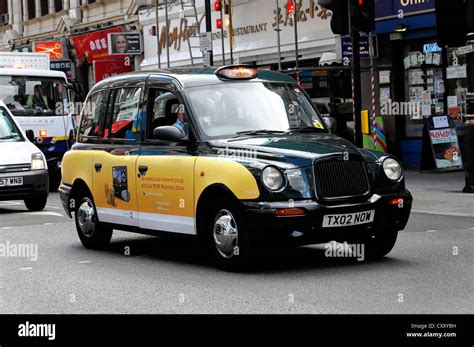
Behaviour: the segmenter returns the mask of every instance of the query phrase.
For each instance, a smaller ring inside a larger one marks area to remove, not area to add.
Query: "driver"
[[[48,98],[44,95],[42,86],[39,84],[34,86],[34,95],[30,95],[27,100],[26,105],[28,107],[33,108],[34,106],[40,108],[44,110],[48,110],[50,109],[48,103]]]

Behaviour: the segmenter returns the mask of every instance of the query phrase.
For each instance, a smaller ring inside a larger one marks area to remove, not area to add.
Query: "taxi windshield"
[[[4,107],[0,107],[0,142],[13,142],[24,141],[20,131],[14,123],[8,114]]]
[[[239,82],[217,85],[202,86],[190,88],[185,92],[199,127],[206,139],[213,139],[233,137],[250,134],[286,133],[295,130],[305,130],[327,132],[323,122],[310,102],[301,89],[296,84],[263,82],[252,82],[246,83]]]

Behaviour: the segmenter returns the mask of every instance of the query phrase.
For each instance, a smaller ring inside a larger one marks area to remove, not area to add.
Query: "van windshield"
[[[323,122],[303,91],[295,84],[259,82],[236,82],[217,85],[203,86],[190,88],[185,92],[197,122],[202,132],[207,139],[213,139],[233,137],[250,134],[269,133],[286,133],[295,130],[302,130],[320,132],[327,132]]]
[[[10,117],[7,111],[4,107],[0,107],[0,142],[15,142],[24,141],[23,137],[20,131]]]
[[[53,78],[26,76],[0,76],[0,98],[15,116],[63,116],[67,112],[68,102],[68,96],[65,84],[65,80],[58,78]]]

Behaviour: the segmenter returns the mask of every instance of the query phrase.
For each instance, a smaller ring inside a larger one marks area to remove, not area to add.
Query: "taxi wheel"
[[[47,203],[47,196],[37,196],[39,197],[35,197],[28,199],[24,200],[25,205],[29,211],[40,211],[44,209]]]
[[[365,247],[365,259],[376,259],[381,258],[388,254],[393,248],[396,242],[398,234],[398,231],[394,229],[386,229],[375,234],[370,236],[363,242]]]
[[[249,264],[250,247],[249,234],[249,228],[243,213],[237,203],[227,198],[222,199],[217,199],[211,208],[208,229],[210,231],[209,244],[216,266],[221,269],[227,271],[241,271],[246,269]]]
[[[90,196],[85,196],[76,200],[75,223],[79,238],[84,246],[89,249],[104,249],[110,242],[113,231],[111,228],[107,228],[103,226],[98,222],[96,209],[92,199]]]

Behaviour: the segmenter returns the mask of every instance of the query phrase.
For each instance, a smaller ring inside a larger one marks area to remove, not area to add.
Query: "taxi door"
[[[186,143],[171,143],[154,139],[153,131],[157,126],[174,125],[177,121],[177,112],[180,108],[180,104],[176,95],[171,89],[157,88],[149,88],[147,102],[147,123],[145,136],[137,162],[138,174],[137,188],[139,215],[139,226],[144,229],[196,235],[194,208],[194,165],[197,157],[192,155]]]
[[[140,100],[142,89],[138,87],[126,87],[111,90],[106,109],[106,114],[102,140],[94,156],[93,165],[93,183],[94,195],[99,221],[138,228],[137,183],[136,167],[139,149],[138,132],[137,125],[139,121]]]

